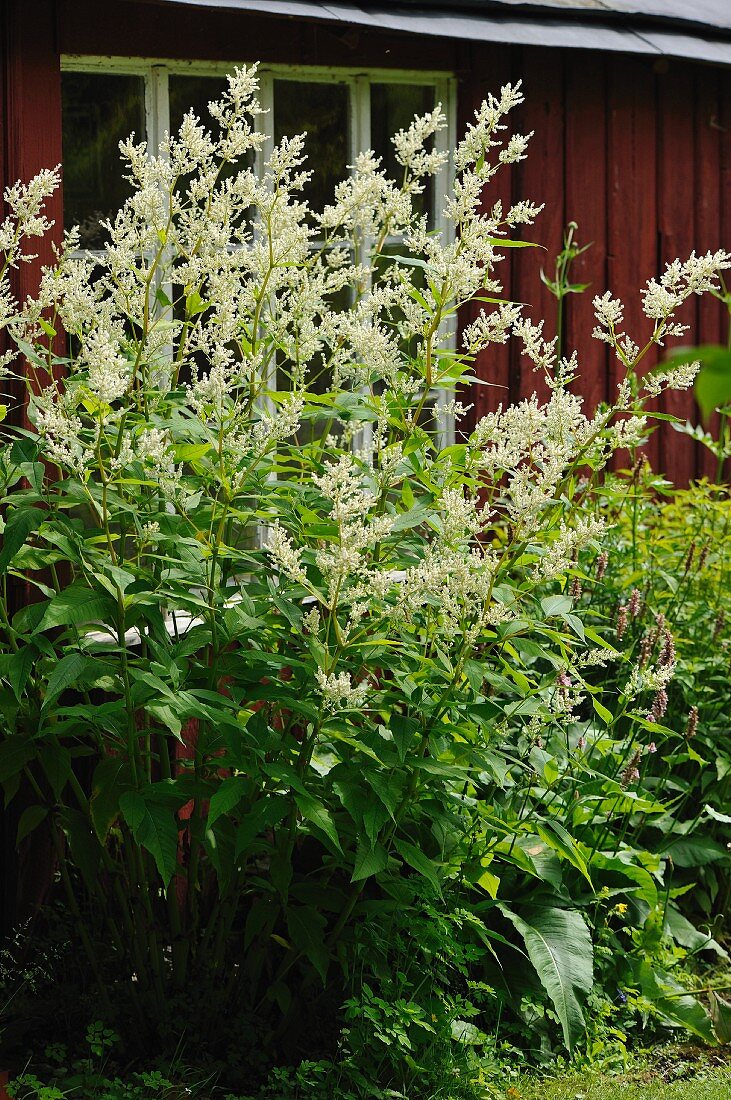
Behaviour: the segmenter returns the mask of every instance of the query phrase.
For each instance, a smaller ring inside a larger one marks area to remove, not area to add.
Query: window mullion
[[[434,227],[442,236],[444,245],[453,242],[455,229],[453,223],[445,219],[443,213],[448,194],[452,191],[454,179],[454,159],[450,156],[444,168],[436,174],[434,182]],[[435,145],[437,150],[448,153],[456,147],[456,100],[454,80],[445,79],[437,82],[435,86],[436,95],[447,118],[447,127],[435,135]],[[454,416],[439,412],[437,418],[437,429],[440,446],[451,446],[455,441],[455,427]],[[453,351],[457,348],[456,330],[448,334],[443,323],[441,331],[443,341],[442,346]],[[437,404],[444,405],[449,400],[449,392],[440,387],[437,391]]]
[[[152,64],[145,78],[145,98],[148,156],[164,155],[160,150],[161,143],[170,132],[169,74],[166,65]],[[166,245],[162,264],[156,275],[150,290],[153,299],[150,304],[150,309],[158,324],[173,324],[173,285],[170,275],[172,250]],[[175,354],[173,343],[170,338],[161,348],[159,355],[160,364],[155,373],[155,382],[162,387],[169,386],[172,379],[171,365]],[[166,299],[171,305],[162,305]]]
[[[350,87],[351,121],[350,132],[350,161],[353,166],[359,153],[372,148],[371,135],[371,108],[370,81],[367,75],[359,74],[353,81]],[[373,427],[371,422],[364,422],[353,436],[353,449],[365,455],[369,460],[372,456],[373,444]],[[361,258],[362,262],[371,257],[374,240],[369,237],[362,241],[363,254]],[[372,281],[369,275],[368,287]]]

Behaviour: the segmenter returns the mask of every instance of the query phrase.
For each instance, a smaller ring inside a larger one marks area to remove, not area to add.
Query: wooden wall
[[[620,366],[605,346],[591,338],[593,319],[592,296],[609,289],[626,303],[626,329],[640,344],[649,336],[650,323],[642,313],[639,292],[646,280],[677,256],[731,247],[731,91],[726,72],[709,66],[606,54],[514,48],[510,53],[472,46],[460,104],[462,120],[492,87],[508,78],[523,80],[526,98],[517,125],[522,132],[535,130],[528,160],[518,165],[501,189],[505,199],[527,197],[547,204],[528,236],[547,250],[513,250],[504,264],[504,280],[514,299],[530,303],[532,318],[546,317],[549,334],[555,331],[555,305],[538,277],[542,265],[549,273],[565,226],[571,219],[579,224],[578,242],[594,244],[574,265],[574,281],[591,283],[588,293],[567,298],[567,347],[578,349],[581,374],[580,389],[590,407],[614,394]],[[668,426],[654,434],[649,453],[654,466],[679,484],[715,471],[715,462],[706,451]],[[494,407],[507,391],[513,400],[531,394],[536,378],[521,360],[518,346],[488,351],[480,364],[481,377],[498,380],[505,390],[478,387],[474,397],[479,412]],[[730,322],[724,306],[710,297],[688,302],[680,318],[692,327],[686,339],[667,341],[672,344],[726,342]],[[675,394],[665,397],[662,410],[697,423],[700,417],[691,395]],[[662,352],[646,361],[648,367],[658,362]]]
[[[529,304],[532,318],[546,317],[549,332],[555,315],[554,303],[538,276],[543,264],[549,271],[567,221],[577,221],[579,242],[594,242],[574,268],[575,280],[592,284],[585,295],[567,300],[567,343],[580,353],[581,389],[589,406],[614,394],[619,365],[590,334],[593,326],[592,296],[609,288],[626,302],[627,330],[639,340],[649,330],[640,308],[639,287],[668,260],[696,250],[731,246],[731,93],[725,71],[708,66],[592,52],[507,47],[370,32],[363,28],[126,0],[105,7],[92,0],[6,0],[4,10],[5,65],[0,114],[0,167],[9,181],[61,160],[59,54],[64,53],[275,62],[324,65],[440,69],[456,72],[459,82],[459,121],[462,128],[485,94],[509,80],[522,79],[527,100],[516,121],[517,129],[535,131],[529,159],[501,178],[488,200],[530,198],[547,206],[528,236],[546,250],[512,250],[500,268],[508,296]],[[473,397],[477,414],[506,399],[527,396],[541,384],[513,346],[491,349],[478,364],[479,373],[495,387],[477,386]],[[654,437],[649,451],[654,465],[681,484],[713,467],[691,441],[666,427]],[[726,340],[727,319],[719,302],[693,302],[686,311],[694,343]],[[692,398],[683,395],[666,398],[665,410],[697,420]],[[31,288],[34,271],[25,267],[19,290]],[[60,203],[53,212],[60,224]]]

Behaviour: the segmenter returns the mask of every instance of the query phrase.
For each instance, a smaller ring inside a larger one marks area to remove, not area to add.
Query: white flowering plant
[[[614,452],[640,446],[648,431],[645,400],[670,386],[691,384],[692,369],[643,381],[637,366],[650,349],[678,330],[674,312],[690,295],[712,289],[731,259],[721,252],[674,264],[644,292],[652,333],[643,344],[622,331],[622,305],[607,294],[596,299],[597,336],[611,345],[625,369],[614,402],[586,413],[576,390],[578,363],[502,295],[498,264],[513,227],[530,224],[540,208],[526,200],[507,209],[484,198],[496,172],[525,156],[528,137],[503,135],[522,92],[509,84],[482,105],[450,161],[434,141],[446,122],[439,106],[393,138],[403,179],[391,182],[373,152],[362,152],[324,211],[308,208],[304,136],[281,139],[258,176],[248,164],[264,143],[255,69],[243,68],[211,109],[212,130],[191,113],[155,153],[131,139],[121,145],[132,194],[112,222],[104,256],[79,254],[77,233],[66,234],[33,299],[14,301],[9,278],[32,238],[49,231],[42,206],[59,181],[53,170],[5,192],[9,215],[0,227],[0,327],[8,338],[2,365],[28,423],[8,431],[0,459],[3,505],[0,777],[8,800],[23,801],[18,840],[44,829],[54,843],[61,884],[111,1017],[114,999],[127,997],[138,1020],[161,1020],[193,981],[212,989],[211,1029],[234,1010],[288,1020],[318,1002],[317,983],[352,988],[349,950],[362,923],[419,905],[422,894],[476,906],[467,934],[502,950],[521,937],[571,1048],[583,1032],[581,1001],[591,984],[591,942],[585,918],[535,854],[545,844],[563,872],[593,888],[608,864],[597,843],[593,864],[551,808],[556,792],[535,790],[535,754],[548,731],[566,730],[582,700],[583,670],[615,654],[567,591],[572,571],[601,548],[605,523],[586,502]],[[465,400],[477,356],[512,337],[548,385],[549,397],[503,406],[470,426]],[[441,235],[413,208],[430,175],[454,172]],[[567,993],[557,988],[535,945],[539,935],[575,949]],[[474,298],[490,306],[457,335],[459,309]],[[536,812],[515,812],[516,792],[528,789]],[[505,892],[518,875],[523,881],[525,908]],[[457,441],[446,440],[441,426],[452,417]]]

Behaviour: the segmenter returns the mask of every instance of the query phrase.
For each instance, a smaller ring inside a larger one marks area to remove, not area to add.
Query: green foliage
[[[696,751],[722,724],[728,658],[709,641],[709,586],[689,601],[689,583],[663,538],[644,550],[643,510],[665,485],[605,474],[613,453],[646,437],[646,401],[671,382],[644,389],[638,362],[674,328],[673,310],[702,285],[715,286],[729,256],[694,257],[666,273],[673,295],[648,287],[645,306],[653,331],[642,347],[619,331],[618,302],[598,299],[599,330],[627,370],[615,404],[587,415],[571,390],[576,368],[499,294],[493,271],[507,232],[532,217],[530,203],[481,214],[481,191],[503,162],[521,158],[525,139],[514,138],[492,167],[488,160],[520,91],[507,87],[481,111],[459,150],[449,238],[429,234],[410,202],[446,158],[430,146],[445,121],[437,109],[395,140],[405,179],[393,185],[367,156],[322,213],[303,205],[302,139],[284,140],[269,157],[263,182],[248,168],[222,175],[229,162],[259,147],[254,73],[240,69],[214,113],[215,137],[190,118],[157,159],[125,146],[136,191],[112,225],[105,257],[80,261],[72,235],[33,303],[6,309],[3,323],[26,367],[31,429],[18,430],[0,452],[5,537],[0,556],[0,778],[7,807],[19,807],[18,843],[44,835],[53,847],[75,949],[84,951],[84,1003],[94,1007],[84,1063],[59,1087],[132,1098],[169,1087],[162,1078],[109,1086],[104,1067],[115,1044],[135,1056],[193,1046],[230,1088],[258,1097],[483,1097],[504,1058],[615,1057],[631,1028],[685,1028],[712,1041],[711,1019],[682,982],[687,959],[716,944],[680,908],[700,866],[710,915],[727,861],[728,793],[701,781],[703,812],[694,814],[698,770],[712,760],[725,784],[724,752]],[[546,381],[550,396],[486,416],[452,441],[440,426],[471,374],[478,351],[513,331]],[[46,179],[13,196],[5,268],[18,261],[23,236],[37,235]],[[705,628],[687,671],[676,660],[672,631],[704,599]],[[448,337],[459,307],[474,297],[496,307],[469,326],[459,352]],[[726,500],[699,489],[693,503],[715,525],[726,515]],[[660,693],[677,695],[684,727],[664,726]],[[568,294],[567,269],[579,251],[569,238],[553,291]],[[637,583],[641,607],[616,611],[617,593]],[[709,707],[709,726],[688,733],[687,713]],[[724,539],[716,526],[706,556],[719,568]],[[17,1096],[42,1095],[40,1079],[18,1078]],[[22,583],[35,595],[18,608],[11,598]]]

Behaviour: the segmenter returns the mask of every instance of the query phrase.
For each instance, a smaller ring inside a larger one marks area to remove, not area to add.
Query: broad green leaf
[[[598,883],[606,884],[607,876],[601,873],[617,874],[627,879],[636,885],[630,889],[632,893],[646,902],[650,909],[654,909],[658,903],[658,891],[656,881],[647,869],[632,861],[635,857],[629,853],[624,857],[620,855],[610,856],[601,852],[595,852],[592,857],[591,864],[591,870]]]
[[[221,815],[230,813],[238,804],[251,785],[250,780],[243,776],[233,776],[224,779],[211,798],[207,821],[208,827],[212,826]]]
[[[35,746],[31,738],[24,736],[11,736],[0,741],[0,784],[4,784],[9,780],[13,779],[35,755]]]
[[[371,845],[362,840],[357,846],[355,863],[351,881],[355,882],[363,880],[379,873],[385,869],[388,858],[385,848],[379,844]]]
[[[4,574],[7,570],[17,552],[24,546],[30,534],[38,529],[44,520],[48,518],[48,513],[37,508],[27,507],[12,510],[6,522],[0,554],[0,574]]]
[[[551,998],[562,1026],[565,1045],[570,1052],[585,1031],[585,1022],[580,1002],[591,990],[593,982],[593,949],[588,927],[579,911],[554,908],[543,908],[527,911],[523,918],[503,904],[499,909],[512,923],[523,939],[529,957],[545,990]]]
[[[235,848],[235,854],[237,858],[244,852],[248,851],[249,847],[265,828],[278,824],[287,812],[288,802],[284,797],[270,796],[259,799],[248,814],[242,818],[237,830]]]
[[[307,906],[287,909],[287,926],[293,944],[313,965],[325,986],[329,959],[329,955],[325,942],[326,921],[323,915],[314,908]]]
[[[341,846],[336,827],[332,816],[323,803],[307,793],[295,793],[295,801],[300,812],[304,818],[319,829],[327,836],[338,851],[342,852]]]
[[[417,847],[409,842],[397,838],[394,843],[399,854],[406,863],[426,879],[432,886],[436,893],[441,895],[441,885],[436,871],[434,862]]]
[[[728,851],[723,845],[709,837],[700,836],[680,837],[673,838],[660,853],[671,858],[676,865],[685,868],[699,867],[727,857]]]
[[[67,655],[60,660],[49,677],[42,706],[42,711],[46,709],[66,690],[81,681],[88,680],[97,676],[99,672],[99,663],[96,659],[80,653],[76,652]]]
[[[708,1042],[713,1043],[715,1038],[711,1020],[698,1001],[671,976],[661,970],[655,970],[646,959],[635,959],[633,962],[636,979],[644,996],[653,1003],[660,1015],[673,1025],[680,1026]]]
[[[112,623],[116,616],[117,606],[110,597],[96,594],[84,585],[71,585],[54,596],[46,607],[37,629],[46,630],[54,627],[70,625],[91,625],[97,623]]]
[[[44,821],[48,814],[48,810],[45,806],[39,805],[34,805],[26,808],[21,815],[18,825],[16,843],[18,845],[36,828]]]
[[[546,844],[576,868],[584,877],[593,890],[593,886],[586,861],[577,843],[566,829],[557,821],[550,819],[546,819],[541,823],[537,823],[537,831]]]
[[[569,596],[562,594],[556,594],[541,599],[541,606],[544,613],[547,618],[556,616],[562,617],[571,612],[573,605],[573,601]]]
[[[696,928],[677,908],[674,904],[670,903],[667,907],[665,915],[665,926],[677,943],[694,953],[705,950],[712,950],[722,957],[728,958],[728,953],[709,933],[705,933]]]
[[[92,781],[92,792],[89,806],[92,823],[99,840],[104,841],[119,813],[119,803],[122,795],[133,789],[133,778],[130,763],[122,756],[110,756],[101,760],[95,769]]]
[[[414,742],[414,738],[419,728],[418,720],[394,712],[390,717],[389,726],[400,761],[404,762],[409,748]]]
[[[64,808],[60,816],[60,821],[68,842],[72,859],[82,876],[89,889],[93,890],[96,884],[103,853],[101,845],[86,816],[78,811]]]
[[[731,1043],[731,1005],[727,1000],[720,998],[715,991],[710,991],[708,995],[710,1015],[712,1020],[715,1034],[720,1043],[725,1044]]]
[[[496,900],[500,884],[500,878],[488,870],[485,870],[476,880],[477,885],[487,892],[490,897]]]
[[[164,886],[168,886],[178,866],[178,829],[175,814],[165,807],[148,801],[136,790],[124,792],[120,799],[120,808],[137,842],[153,856]]]
[[[0,676],[7,679],[17,700],[19,701],[38,654],[36,647],[32,645],[25,645],[13,653],[3,654],[0,658]]]
[[[38,757],[47,780],[57,802],[60,802],[63,791],[72,774],[72,759],[68,748],[56,742],[43,743],[38,746]]]
[[[595,712],[609,728],[613,725],[614,717],[611,712],[602,704],[598,700],[595,696],[592,696],[592,705]]]

